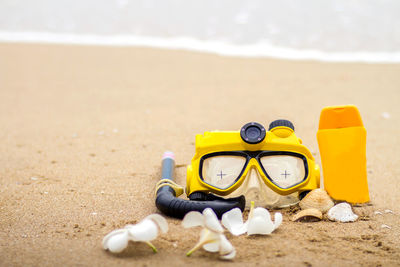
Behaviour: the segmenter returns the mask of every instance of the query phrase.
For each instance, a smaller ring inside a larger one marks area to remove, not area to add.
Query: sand
[[[242,265],[281,266],[286,265],[307,266],[391,266],[400,264],[400,210],[399,206],[400,170],[399,138],[400,130],[400,65],[303,62],[266,59],[247,59],[223,57],[208,54],[140,48],[86,47],[72,46],[20,44],[0,44],[0,265],[5,266],[147,266],[164,265],[173,266]],[[276,232],[266,237],[227,236],[237,249],[237,256],[232,263],[219,262],[216,255],[199,250],[189,258],[184,255],[197,241],[199,229],[182,229],[179,220],[169,218],[170,231],[153,242],[159,251],[156,255],[144,244],[132,244],[127,251],[117,257],[102,250],[101,241],[104,235],[118,227],[137,222],[149,214],[157,211],[154,204],[154,186],[159,178],[161,155],[166,150],[175,151],[177,164],[176,177],[178,183],[185,184],[185,168],[194,154],[194,135],[209,130],[237,130],[248,121],[256,121],[266,125],[277,118],[287,118],[295,124],[297,134],[320,161],[316,136],[320,111],[326,105],[354,104],[359,107],[367,132],[367,164],[371,203],[354,209],[362,218],[355,223],[344,224],[325,221],[313,223],[293,223],[289,219],[294,210],[283,210],[284,223]],[[391,118],[383,119],[382,112],[388,112]],[[374,211],[382,211],[383,215],[375,215]],[[395,213],[383,213],[386,208]],[[380,227],[387,224],[391,229]]]

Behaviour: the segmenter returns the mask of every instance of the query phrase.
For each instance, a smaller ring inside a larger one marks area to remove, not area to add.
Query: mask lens
[[[260,159],[261,164],[262,164],[264,169],[272,181],[278,186],[282,188],[289,188],[299,183],[305,179],[305,172],[306,174],[305,165],[303,159],[298,157],[286,155],[273,155],[269,156],[265,156]]]
[[[227,188],[233,184],[237,179],[241,173],[246,163],[246,158],[241,156],[227,155],[221,156],[215,156],[206,158],[203,163],[202,168],[202,177],[205,182],[213,186],[223,189]]]

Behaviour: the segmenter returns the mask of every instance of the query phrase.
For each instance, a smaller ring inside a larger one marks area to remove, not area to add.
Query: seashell
[[[339,204],[338,204],[333,207],[328,211],[327,216],[330,220],[334,221],[343,222],[353,222],[357,220],[358,219],[358,215],[354,214],[350,205],[349,203],[344,202]]]
[[[310,209],[301,210],[301,211],[297,213],[293,216],[292,221],[310,222],[314,222],[319,221],[322,219],[322,212],[319,210],[314,208],[310,208]]]
[[[309,193],[301,200],[299,204],[301,208],[301,209],[305,210],[308,209],[313,208],[317,209],[323,213],[327,212],[328,210],[334,206],[334,203],[328,194],[324,189],[318,188],[313,190]]]

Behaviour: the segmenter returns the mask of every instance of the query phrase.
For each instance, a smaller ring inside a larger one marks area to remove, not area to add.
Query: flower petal
[[[206,244],[217,242],[219,245],[219,234],[216,233],[206,228],[203,228],[201,231],[200,235],[200,239],[197,243],[186,255],[189,256],[195,251],[201,247],[202,247],[206,250],[213,252],[220,250],[218,246],[216,250],[215,251],[215,246],[212,245],[206,246]]]
[[[117,253],[121,252],[127,247],[128,243],[128,235],[127,230],[123,229],[118,229],[120,230],[115,230],[106,236],[103,240],[103,248],[108,250],[113,253]]]
[[[102,243],[103,247],[105,250],[108,249],[107,243],[109,239],[113,236],[123,234],[121,233],[125,233],[128,232],[124,229],[116,229],[118,230],[114,230],[108,234],[103,238]]]
[[[223,255],[231,252],[233,248],[232,244],[231,244],[225,236],[226,235],[220,234],[219,238],[220,240],[220,253],[223,254]]]
[[[153,220],[158,226],[163,233],[166,233],[168,230],[168,224],[165,218],[162,216],[158,214],[152,214],[148,216],[143,220],[149,219]]]
[[[203,245],[203,249],[209,252],[217,252],[219,251],[220,243],[218,241],[214,241]]]
[[[236,253],[236,251],[234,248],[229,254],[221,255],[220,254],[220,259],[227,260],[231,260],[235,257]]]
[[[271,221],[271,217],[269,211],[267,209],[260,207],[256,207],[258,208],[255,208],[253,213],[253,217],[260,217],[264,220],[267,221]]]
[[[223,229],[214,211],[210,208],[207,208],[203,210],[203,211],[205,226],[207,228],[214,232],[221,233],[223,232]]]
[[[206,251],[213,252],[217,252],[219,251],[220,243],[220,239],[219,235],[221,234],[218,234],[205,228],[203,229],[202,230],[200,236],[200,241],[203,242],[208,242],[204,244],[203,247]]]
[[[203,215],[199,212],[195,211],[191,211],[185,215],[182,221],[182,226],[185,228],[189,228],[197,226],[204,226],[204,220]]]
[[[128,225],[124,227],[128,230],[129,235],[129,239],[133,241],[149,241],[153,240],[157,237],[158,233],[158,229],[157,224],[152,220],[146,219],[142,221],[135,225]]]
[[[247,224],[244,224],[241,210],[239,208],[235,208],[223,214],[222,219],[221,221],[223,226],[229,230],[233,235],[237,236],[243,234],[247,231]]]
[[[233,246],[223,234],[220,234],[220,246],[219,251],[221,260],[222,259],[232,259],[235,257],[236,253],[235,249]]]
[[[274,229],[274,225],[271,220],[266,220],[261,216],[253,216],[249,221],[247,233],[248,235],[261,234],[270,234]]]
[[[276,212],[274,216],[274,230],[278,228],[281,224],[283,219],[282,216],[282,214],[278,212]]]

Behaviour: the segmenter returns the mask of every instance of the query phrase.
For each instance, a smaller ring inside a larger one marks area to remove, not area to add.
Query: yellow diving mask
[[[247,203],[254,201],[258,206],[277,207],[285,207],[298,203],[301,197],[309,191],[319,187],[320,179],[320,170],[309,150],[303,145],[301,139],[295,135],[293,123],[286,120],[276,120],[270,124],[268,132],[260,123],[252,122],[245,125],[238,131],[229,131],[225,132],[215,131],[196,135],[195,155],[187,169],[186,193],[190,200],[201,200],[203,195],[211,193],[224,198],[233,198],[244,195]]]

